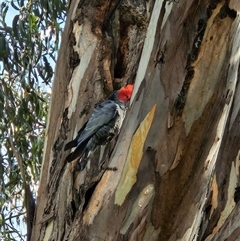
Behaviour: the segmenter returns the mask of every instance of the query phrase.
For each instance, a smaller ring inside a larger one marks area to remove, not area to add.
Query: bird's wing
[[[83,142],[91,137],[99,128],[108,123],[116,116],[118,106],[117,105],[114,101],[108,100],[106,100],[94,109],[92,114],[87,123],[86,124],[85,128],[80,132],[79,133],[77,140],[79,146],[82,142]]]
[[[90,138],[95,134],[98,129],[107,124],[116,116],[117,112],[118,106],[114,101],[110,100],[106,100],[94,109],[92,114],[89,119],[79,131],[77,136],[75,139],[70,142],[66,144],[65,149],[66,150],[76,146],[76,149],[66,157],[66,162],[70,162],[81,156],[84,150],[85,146]]]
[[[64,152],[65,151],[72,148],[77,146],[78,144],[78,140],[77,142],[79,135],[80,137],[81,133],[84,129],[87,123],[87,121],[78,132],[77,136],[75,137],[76,138],[66,144],[64,148]]]

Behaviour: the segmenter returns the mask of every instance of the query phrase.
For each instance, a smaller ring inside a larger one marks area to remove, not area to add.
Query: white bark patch
[[[71,16],[70,16],[72,21],[74,21],[75,18],[77,14],[76,13],[76,12],[78,8],[79,10],[78,5],[79,4],[75,3],[73,9]]]
[[[240,152],[239,150],[237,157],[236,158],[236,162],[235,167],[236,165],[236,174],[238,177],[237,178],[239,179],[239,176],[240,172],[239,174],[240,160]]]
[[[43,241],[49,241],[50,239],[51,233],[52,235],[53,225],[53,221],[49,221],[51,222],[48,222],[48,224],[46,228],[45,234],[43,238]]]
[[[169,2],[169,3],[165,5],[165,12],[163,20],[161,27],[161,31],[162,30],[168,18],[170,13],[171,13],[172,8],[174,4],[174,2],[172,3]]]
[[[86,19],[85,20],[84,25],[78,25],[78,22],[75,23],[73,27],[73,32],[75,36],[76,44],[77,45],[73,46],[74,50],[77,52],[78,52],[80,58],[82,58],[86,53],[88,49],[93,43],[97,42],[97,39],[93,33],[92,35],[92,29],[91,31],[92,26],[90,22]]]
[[[139,65],[135,81],[134,88],[131,100],[131,104],[138,90],[140,85],[144,78],[146,74],[146,72],[149,62],[155,40],[155,36],[157,27],[158,20],[160,16],[160,12],[162,7],[163,1],[164,0],[159,0],[155,2],[153,10],[148,28],[145,41],[144,44],[140,62]]]
[[[97,44],[97,38],[92,34],[91,27],[90,23],[86,21],[84,25],[79,26],[77,22],[74,24],[73,31],[74,35],[75,33],[76,44],[74,47],[74,51],[78,52],[80,60],[80,64],[75,68],[73,73],[72,78],[69,84],[68,95],[69,99],[68,100],[69,107],[68,112],[68,118],[70,119],[73,112],[75,112],[76,104],[78,99],[81,81],[83,78],[85,72],[88,67],[90,61]]]

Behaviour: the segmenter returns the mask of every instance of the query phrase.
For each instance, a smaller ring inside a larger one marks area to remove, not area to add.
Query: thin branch
[[[23,213],[19,212],[18,214],[8,217],[5,218],[5,221],[7,221],[14,218],[19,217],[26,214],[26,212],[21,212]]]
[[[23,181],[23,186],[24,190],[26,186],[26,177],[24,168],[23,163],[22,157],[21,156],[16,149],[14,145],[12,137],[13,133],[12,127],[10,125],[9,138],[10,144],[13,151],[14,155],[15,156],[19,166],[21,174]]]

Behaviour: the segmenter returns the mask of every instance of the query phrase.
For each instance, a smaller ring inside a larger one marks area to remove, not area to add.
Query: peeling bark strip
[[[181,90],[176,100],[174,105],[177,110],[181,112],[184,107],[186,100],[188,90],[192,79],[193,79],[194,75],[194,69],[196,68],[195,64],[198,60],[199,53],[204,46],[205,45],[205,41],[212,41],[214,33],[210,33],[211,36],[210,36],[208,40],[205,40],[206,37],[205,32],[206,28],[209,28],[208,23],[212,24],[211,19],[211,17],[215,17],[215,14],[218,14],[217,18],[222,19],[229,17],[234,19],[236,17],[236,13],[235,11],[230,9],[227,5],[227,3],[218,4],[214,3],[210,3],[207,7],[206,12],[206,17],[199,19],[197,28],[197,32],[195,38],[193,42],[192,48],[190,52],[188,55],[186,66],[187,73]]]
[[[147,136],[153,120],[156,108],[156,105],[154,105],[148,114],[140,124],[139,128],[136,131],[133,136],[129,150],[127,160],[120,181],[116,190],[115,197],[115,204],[120,205],[122,205],[127,195],[132,188],[136,181],[136,177],[140,163],[141,160],[143,155],[143,148],[144,142],[143,142],[146,138]]]
[[[71,3],[67,22],[59,57],[53,89],[52,103],[46,138],[44,159],[32,240],[71,240],[156,241],[189,241],[238,240],[240,227],[239,218],[240,154],[240,110],[239,58],[240,46],[240,2],[233,0],[226,1],[220,0],[180,1],[176,2],[170,1],[98,0],[90,1],[80,0]],[[86,120],[96,104],[103,100],[112,90],[126,83],[133,83],[135,76],[134,98],[118,139],[105,149],[99,149],[91,161],[90,166],[80,173],[71,173],[71,166],[63,162],[67,154],[63,152],[63,145],[73,137]],[[118,167],[116,172],[99,169],[103,162],[107,167],[110,160],[111,167]]]

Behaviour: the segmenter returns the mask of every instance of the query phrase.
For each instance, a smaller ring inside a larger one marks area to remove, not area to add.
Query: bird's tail
[[[88,140],[85,140],[85,141],[77,145],[77,148],[71,153],[66,157],[65,161],[70,162],[71,162],[78,159],[79,160],[79,164],[80,170],[83,170],[85,167],[90,156],[92,152],[94,152],[96,145],[95,141],[91,140],[93,141],[88,142]],[[66,144],[65,149],[68,148],[68,149],[75,146],[74,140]]]
[[[70,162],[74,161],[76,158],[74,157],[74,153],[75,152],[71,153],[66,157],[65,161]]]
[[[67,156],[65,160],[68,162],[71,162],[77,159],[81,159],[85,152],[86,148],[85,145],[87,144],[84,142],[80,144],[79,143],[76,149]],[[68,145],[74,147],[75,146],[74,142],[73,145],[71,142],[67,144],[66,144],[65,148],[68,144],[70,144]],[[72,143],[74,141],[73,139]]]
[[[73,140],[69,142],[65,145],[64,150],[65,151],[72,148],[77,146],[78,143],[77,140]]]
[[[92,151],[88,152],[85,150],[83,150],[82,154],[80,156],[75,154],[74,152],[69,154],[66,158],[65,160],[68,162],[71,162],[78,159],[77,169],[75,170],[81,171],[86,167],[89,157],[91,153],[91,152]]]

